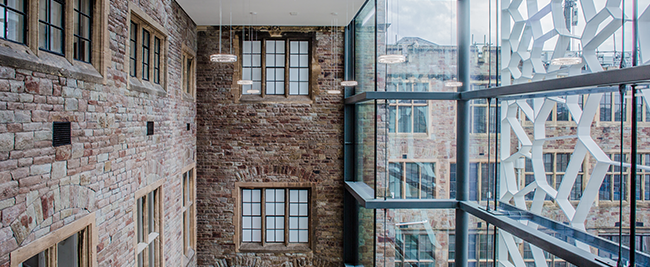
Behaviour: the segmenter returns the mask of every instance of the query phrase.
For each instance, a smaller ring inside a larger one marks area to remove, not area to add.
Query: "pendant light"
[[[237,83],[239,85],[246,86],[248,85],[253,85],[253,81],[244,79],[243,74],[243,70],[242,72],[242,79],[238,80]],[[242,28],[242,46],[244,45],[245,41],[245,25],[243,25]],[[260,91],[256,90],[252,90],[252,86],[251,87],[251,89],[249,89],[248,88],[247,93],[253,94],[251,93],[257,93]],[[242,2],[243,8],[244,11],[245,9],[245,2]],[[243,67],[243,63],[242,61],[242,65]],[[252,16],[252,11],[251,14]]]
[[[249,94],[259,94],[261,90],[255,89],[251,86],[255,83],[251,80],[241,80],[237,82],[238,84],[243,85],[250,86],[250,88],[245,91]],[[253,34],[252,26],[253,22],[253,16],[257,14],[257,12],[252,11],[248,13],[251,15],[250,24],[251,25],[249,31],[250,38],[251,44],[251,48],[252,50]],[[245,41],[245,34],[243,34],[243,37]],[[253,75],[251,72],[251,76]]]
[[[555,58],[551,60],[551,65],[557,65],[561,66],[574,65],[582,63],[582,58],[578,57],[562,57],[558,58]]]
[[[355,80],[345,80],[341,82],[340,85],[344,87],[353,87],[358,85],[358,82]],[[345,22],[349,23],[348,10],[349,10],[348,3],[349,5],[349,0],[346,0],[346,20]],[[345,47],[344,48],[345,50]]]
[[[236,56],[232,54],[223,54],[221,51],[222,47],[221,43],[222,35],[222,1],[220,0],[219,13],[220,22],[219,27],[219,53],[217,54],[213,54],[209,57],[212,62],[223,63],[232,63],[237,61],[237,56]],[[232,42],[230,46],[230,51],[232,51]],[[231,15],[231,20],[232,18],[232,13]]]
[[[400,54],[388,54],[388,50],[386,55],[381,55],[377,58],[378,63],[387,64],[395,64],[402,63],[406,61],[406,57],[404,55]],[[399,47],[397,43],[398,42],[397,38],[399,35],[399,4],[396,9],[397,9],[397,23],[395,23],[397,28],[397,32],[396,36],[395,45],[398,49],[399,52]],[[386,34],[388,38],[388,32],[386,28]],[[388,42],[386,42],[386,47],[388,47]],[[384,25],[388,25],[386,22]]]
[[[328,90],[327,89],[328,94],[341,94],[340,90],[336,88],[336,67],[337,63],[336,62],[334,52],[335,54],[334,45],[334,38],[336,34],[335,32],[335,28],[337,25],[337,17],[338,13],[332,11],[331,15],[333,16],[331,21],[330,36],[330,44],[331,48],[330,49],[331,59],[330,63],[332,67],[332,89]]]
[[[464,83],[457,81],[455,78],[450,81],[447,81],[443,84],[447,87],[461,87],[463,84]]]

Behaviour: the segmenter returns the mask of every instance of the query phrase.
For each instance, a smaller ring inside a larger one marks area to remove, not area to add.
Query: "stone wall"
[[[218,52],[219,30],[215,27],[207,27],[198,30],[197,100],[197,125],[198,249],[198,266],[218,265],[224,262],[235,264],[243,261],[256,262],[257,266],[338,266],[342,265],[343,177],[342,170],[343,96],[327,94],[332,84],[339,84],[342,76],[342,33],[336,32],[333,46],[329,29],[324,31],[316,28],[295,28],[290,30],[314,34],[311,63],[313,77],[317,77],[317,81],[312,81],[312,100],[293,103],[276,100],[272,102],[248,102],[240,99],[240,87],[236,84],[240,62],[232,64],[214,63],[209,61],[209,55]],[[313,245],[309,253],[238,253],[234,235],[236,231],[234,213],[235,201],[234,194],[235,182],[306,182],[315,185],[312,214],[315,218],[312,231]],[[229,51],[229,30],[225,28],[221,37],[224,52]],[[233,37],[233,53],[239,55],[239,35]]]
[[[181,266],[182,258],[181,168],[193,163],[193,158],[185,155],[196,149],[195,100],[183,96],[180,86],[181,64],[181,48],[183,44],[195,51],[196,25],[175,1],[142,2],[139,8],[168,30],[167,74],[169,82],[165,96],[137,92],[127,89],[128,70],[124,69],[129,29],[128,0],[108,2],[105,60],[109,63],[100,80],[70,74],[64,69],[53,73],[45,72],[36,64],[23,66],[17,61],[2,61],[0,68],[0,266],[9,266],[11,251],[37,241],[41,237],[90,213],[95,213],[98,232],[97,257],[99,266],[136,266],[134,242],[135,228],[133,211],[135,191],[158,179],[163,179],[164,205],[164,261],[167,266]],[[70,121],[72,130],[72,145],[52,147],[52,124],[56,121]],[[155,121],[155,135],[146,136],[146,121]],[[40,51],[41,59],[48,57],[61,61],[65,59]],[[191,123],[191,131],[186,131],[186,123]]]

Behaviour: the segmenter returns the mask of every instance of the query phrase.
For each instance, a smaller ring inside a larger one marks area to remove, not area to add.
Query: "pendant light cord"
[[[621,127],[620,140],[620,155],[619,160],[620,164],[619,173],[619,216],[618,239],[619,239],[617,266],[619,267],[623,267],[622,256],[622,236],[623,214],[623,179],[623,160],[624,156],[623,152],[624,140],[624,124],[623,111],[620,114]],[[619,85],[620,104],[622,109],[624,107],[625,85]]]
[[[221,54],[222,31],[222,1],[220,0],[219,5],[219,20],[220,18],[219,27],[219,54]]]

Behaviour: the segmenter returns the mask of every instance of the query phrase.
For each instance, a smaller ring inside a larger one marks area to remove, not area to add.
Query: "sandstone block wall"
[[[133,2],[143,11],[168,30],[167,76],[168,80],[167,93],[163,96],[137,92],[127,89],[128,70],[124,68],[129,29],[128,1],[118,0],[109,2],[106,59],[108,63],[102,82],[67,75],[65,70],[50,73],[27,66],[16,68],[14,62],[2,61],[0,65],[0,266],[9,266],[11,251],[36,241],[41,237],[87,214],[95,212],[99,239],[96,247],[99,266],[136,266],[134,242],[135,226],[133,219],[134,192],[155,180],[164,179],[164,234],[164,259],[166,266],[182,266],[182,227],[180,170],[193,162],[192,155],[196,145],[195,102],[183,96],[181,89],[181,48],[183,44],[195,50],[196,25],[175,1],[155,1]],[[72,145],[52,147],[52,125],[53,121],[70,121],[72,130]],[[146,121],[155,121],[155,136],[146,136]],[[186,123],[191,123],[191,131],[186,130]]]

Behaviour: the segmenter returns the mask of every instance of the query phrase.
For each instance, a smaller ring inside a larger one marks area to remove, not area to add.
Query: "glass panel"
[[[81,244],[79,242],[79,237],[77,233],[76,233],[71,236],[57,244],[57,262],[58,266],[80,267],[80,263],[79,261],[80,257],[79,253]]]
[[[376,40],[375,36],[376,26],[376,14],[375,9],[377,4],[377,0],[368,0],[358,13],[354,20],[355,29],[354,36],[355,40],[354,47],[354,54],[356,55],[354,59],[355,72],[356,76],[355,77],[358,84],[355,88],[355,93],[358,93],[368,91],[375,91],[375,52]]]
[[[441,262],[445,263],[449,260],[448,254],[454,256],[454,243],[450,238],[450,233],[452,238],[454,231],[455,211],[444,209],[389,209],[376,212],[376,218],[374,222],[376,226],[376,264],[371,266],[438,266]],[[368,223],[363,227],[372,227]]]

